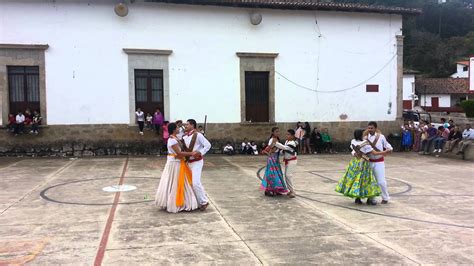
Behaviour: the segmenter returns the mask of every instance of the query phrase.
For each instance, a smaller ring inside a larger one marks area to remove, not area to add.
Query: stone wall
[[[40,135],[24,134],[14,136],[3,127],[0,131],[0,156],[73,156],[77,157],[84,156],[125,155],[154,155],[159,154],[162,148],[162,138],[152,131],[146,129],[144,136],[139,135],[137,126],[119,125],[64,125],[62,126],[47,126],[40,128]],[[280,127],[282,139],[287,129],[294,128],[295,123],[249,124],[230,123],[228,124],[208,124],[206,128],[206,135],[213,145],[212,153],[219,153],[227,141],[238,144],[245,138],[260,143],[267,140],[274,125]],[[323,123],[310,123],[312,128],[328,128],[336,150],[346,151],[349,142],[353,137],[353,131],[357,128],[364,128],[368,122],[327,122]],[[387,135],[393,132],[399,132],[400,121],[396,122],[379,122],[379,128]]]

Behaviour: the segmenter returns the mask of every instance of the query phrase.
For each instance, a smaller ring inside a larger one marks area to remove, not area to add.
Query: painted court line
[[[96,266],[102,265],[102,262],[104,257],[107,244],[112,225],[119,200],[121,192],[117,192],[115,195],[112,207],[111,207],[107,221],[97,253],[94,264]],[[127,170],[129,160],[128,156],[123,167],[123,170],[121,175],[119,181],[118,185],[123,185],[125,175]]]

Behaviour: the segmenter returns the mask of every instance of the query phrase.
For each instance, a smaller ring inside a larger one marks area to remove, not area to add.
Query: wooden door
[[[163,70],[153,70],[135,69],[135,104],[136,108],[141,108],[145,115],[149,112],[152,116],[156,109],[156,107],[160,109],[162,114],[164,114],[164,104],[163,81]]]
[[[431,97],[431,107],[436,108],[440,107],[439,106],[439,97]]]
[[[245,91],[246,121],[257,122],[269,122],[269,72],[257,72],[245,71]]]
[[[31,113],[34,111],[40,111],[40,100],[39,77],[39,66],[7,66],[8,76],[9,100],[9,111],[16,115],[18,111],[25,112],[26,109],[30,109]]]

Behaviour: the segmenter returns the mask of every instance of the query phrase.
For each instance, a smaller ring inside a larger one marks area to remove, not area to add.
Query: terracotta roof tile
[[[204,5],[210,5],[234,7],[261,8],[280,9],[309,10],[322,10],[335,11],[358,12],[380,13],[403,14],[421,14],[421,9],[387,6],[380,6],[350,3],[331,3],[321,2],[318,0],[144,0],[147,2],[155,2],[179,4]]]
[[[417,78],[415,82],[416,94],[454,94],[458,93],[460,94],[469,92],[469,80],[466,78]]]
[[[469,66],[470,65],[469,61],[458,61],[457,64],[460,64],[465,66]]]

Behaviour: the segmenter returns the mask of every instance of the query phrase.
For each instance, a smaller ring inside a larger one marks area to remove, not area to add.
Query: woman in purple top
[[[160,132],[160,130],[163,124],[164,118],[162,113],[161,113],[159,108],[157,108],[153,116],[153,118],[152,123],[155,129],[157,134],[161,133]]]

